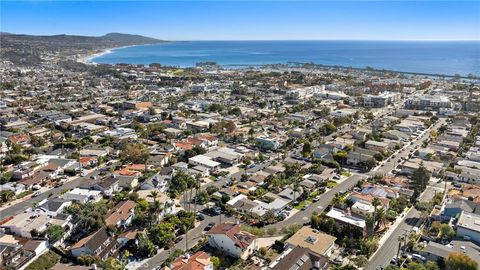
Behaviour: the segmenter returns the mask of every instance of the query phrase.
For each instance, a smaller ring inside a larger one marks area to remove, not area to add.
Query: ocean
[[[410,72],[451,75],[458,74],[465,76],[469,74],[480,75],[480,41],[188,41],[136,46],[114,49],[89,60],[95,63],[115,64],[119,63],[138,64],[145,64],[158,63],[162,65],[185,67],[191,67],[200,62],[212,61],[222,65],[233,66],[242,66],[298,62],[361,68],[369,67],[399,71]]]

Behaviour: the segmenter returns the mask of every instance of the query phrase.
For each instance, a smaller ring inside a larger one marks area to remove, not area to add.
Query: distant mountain
[[[42,54],[49,53],[57,53],[61,52],[64,55],[84,54],[90,52],[109,48],[133,45],[138,45],[159,43],[168,42],[163,40],[137,35],[118,33],[111,33],[101,36],[90,36],[64,35],[66,34],[46,36],[18,34],[0,32],[0,57],[4,60],[8,60],[19,65],[34,65],[42,63]]]
[[[154,38],[137,35],[118,33],[109,33],[107,34],[100,37],[100,38],[121,42],[132,42],[151,43],[155,43],[166,42],[163,40],[159,40]]]

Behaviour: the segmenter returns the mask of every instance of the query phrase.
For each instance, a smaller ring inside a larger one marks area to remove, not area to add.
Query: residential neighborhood
[[[357,269],[477,269],[480,262],[480,122],[479,114],[480,96],[479,81],[474,79],[396,73],[387,71],[331,67],[309,64],[271,65],[233,69],[210,65],[182,68],[158,65],[87,65],[76,61],[95,51],[73,46],[67,49],[47,50],[40,54],[42,64],[21,65],[5,59],[0,62],[0,159],[0,259],[1,269],[167,269],[174,270],[197,269],[336,269],[340,270]]]

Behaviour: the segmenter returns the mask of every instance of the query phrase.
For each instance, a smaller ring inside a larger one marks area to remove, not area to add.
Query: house
[[[136,205],[135,201],[127,200],[126,201],[122,201],[120,202],[104,216],[105,223],[107,226],[112,225],[119,227],[122,227],[129,226],[134,217],[134,209]]]
[[[264,137],[266,136],[260,136],[262,137],[258,137],[254,140],[256,140],[256,144],[259,148],[267,150],[275,150],[279,148],[280,147],[280,143],[274,138]]]
[[[310,250],[310,249],[299,246],[292,248],[288,248],[282,252],[278,258],[268,266],[268,270],[282,270],[286,269],[307,270],[326,270],[330,269],[329,265],[329,261],[328,257],[317,254]]]
[[[332,253],[335,244],[336,238],[332,236],[311,228],[304,226],[288,239],[286,240],[285,245],[286,248],[293,248],[297,246],[307,248],[317,254],[323,255],[329,257]]]
[[[18,195],[25,191],[26,191],[26,186],[22,184],[18,184],[14,182],[8,182],[0,186],[0,191],[4,191],[8,190],[14,192],[15,195]]]
[[[137,185],[138,187],[138,175],[140,175],[136,173],[132,175],[122,175],[114,173],[111,177],[116,177],[114,178],[118,179],[118,184],[121,188],[128,189],[134,189]]]
[[[467,240],[469,240],[473,241],[477,243],[480,243],[480,215],[472,213],[462,212],[459,217],[456,225],[457,231],[457,236],[462,237]]]
[[[78,188],[74,188],[73,190],[66,192],[62,197],[66,200],[76,201],[80,203],[93,202],[97,202],[102,198],[101,193],[103,192],[96,190],[90,190]]]
[[[455,169],[457,169],[461,171],[459,175],[457,176],[459,181],[463,182],[472,183],[480,183],[480,169],[465,167],[466,166],[461,166],[455,165]]]
[[[290,201],[293,201],[300,197],[301,193],[300,191],[296,191],[294,192],[292,188],[288,187],[278,193],[278,197],[279,196]]]
[[[8,232],[12,234],[27,238],[33,238],[32,231],[35,230],[39,233],[46,232],[47,226],[51,219],[49,216],[36,214],[34,213],[25,212],[16,215],[11,219],[1,225],[0,227],[4,229]]]
[[[188,163],[195,166],[202,166],[210,170],[210,171],[214,171],[220,168],[221,163],[217,162],[213,160],[209,157],[205,155],[198,155],[188,159]]]
[[[161,268],[167,270],[213,270],[213,264],[210,259],[210,255],[202,251],[199,251],[192,255],[186,254],[188,255],[181,256],[173,260],[169,267]]]
[[[366,223],[364,219],[360,217],[353,215],[347,211],[344,211],[340,209],[334,208],[332,208],[327,214],[327,216],[333,219],[338,223],[341,224],[350,225],[359,228],[364,233],[362,234],[366,234]]]
[[[477,202],[472,201],[461,198],[457,198],[453,197],[452,199],[446,202],[443,211],[443,215],[450,218],[457,218],[462,212],[469,213],[475,213],[480,210],[480,204]]]
[[[350,151],[347,156],[347,164],[350,165],[357,166],[363,162],[364,163],[370,161],[376,163],[376,159],[372,156],[377,152],[367,150],[359,149],[358,148],[353,151]]]
[[[429,241],[427,245],[422,249],[417,252],[423,256],[429,261],[446,261],[449,254],[454,253],[460,253],[464,254],[468,256],[480,264],[480,256],[478,250],[480,250],[480,246],[470,241],[466,240],[458,240],[456,239],[451,241],[451,243],[447,245],[440,244],[433,241]]]
[[[383,152],[389,149],[389,143],[370,140],[365,142],[365,148],[374,151]]]
[[[102,260],[106,260],[109,257],[118,257],[118,250],[119,246],[114,236],[107,231],[106,227],[102,227],[97,231],[83,238],[73,245],[70,250],[72,255],[77,258],[84,255],[99,256]]]
[[[31,245],[27,242],[23,246],[17,239],[10,235],[0,233],[0,251],[1,255],[0,260],[0,269],[20,269],[26,264],[32,260],[37,254],[34,250],[38,250],[41,252],[39,248],[40,244],[35,247],[31,248],[31,247],[24,248],[25,245]],[[44,243],[47,241],[35,241]],[[46,249],[46,243],[45,246]]]
[[[168,184],[168,180],[172,178],[171,177],[164,175],[160,175],[160,173],[156,173],[156,174],[148,178],[148,179],[141,183],[139,189],[142,190],[158,190],[162,192],[166,190]]]
[[[117,176],[114,174],[111,175],[103,178],[99,181],[97,181],[91,185],[90,189],[95,190],[101,191],[105,196],[111,196],[116,192],[121,190]]]
[[[49,216],[57,216],[57,215],[62,213],[64,209],[72,204],[72,202],[61,198],[51,198],[47,199],[42,200],[44,201],[39,202],[37,207],[33,210],[37,213],[42,213]]]
[[[351,201],[352,203],[361,202],[361,203],[369,205],[373,207],[373,203],[376,197],[378,199],[380,203],[379,207],[385,210],[385,211],[388,210],[390,200],[387,198],[380,195],[378,195],[374,193],[352,192],[347,198],[347,200]]]
[[[167,165],[170,160],[172,156],[172,153],[170,152],[166,152],[168,153],[157,154],[153,155],[153,154],[147,162],[147,164],[152,166],[155,167],[163,167]]]
[[[244,260],[248,258],[257,248],[257,240],[256,236],[247,232],[241,230],[240,225],[231,223],[223,223],[215,226],[209,230],[206,234],[208,237],[208,243],[211,247],[222,251],[234,257],[243,259]]]
[[[234,149],[226,147],[222,147],[214,151],[209,152],[204,155],[209,157],[213,160],[221,163],[227,166],[232,166],[238,163],[239,162],[242,155],[234,150]]]

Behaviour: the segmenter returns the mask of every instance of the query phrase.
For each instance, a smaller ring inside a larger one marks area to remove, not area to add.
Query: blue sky
[[[480,39],[480,1],[363,1],[282,1],[278,2],[270,1],[210,1],[149,1],[145,2],[133,1],[95,1],[85,2],[63,1],[32,1],[23,2],[11,1],[0,1],[0,30],[6,32],[32,34],[61,34],[100,35],[111,32],[139,34],[169,40],[338,40],[417,40],[458,39],[463,40]]]

